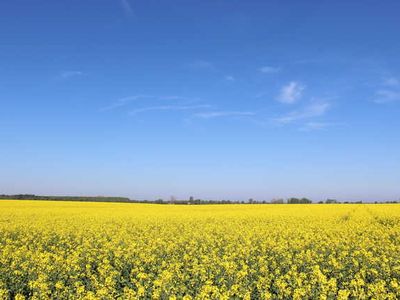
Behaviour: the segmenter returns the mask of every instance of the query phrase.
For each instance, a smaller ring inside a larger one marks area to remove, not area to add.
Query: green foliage
[[[289,198],[287,201],[288,204],[309,204],[313,202],[309,199],[307,198],[300,198],[302,199],[296,198]]]

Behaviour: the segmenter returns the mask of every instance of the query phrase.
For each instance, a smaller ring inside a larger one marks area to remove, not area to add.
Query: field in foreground
[[[286,299],[290,298],[341,299],[361,298],[400,299],[400,205],[240,205],[189,206],[133,204],[20,201],[0,201],[0,299],[46,298],[71,299],[132,299],[143,298],[164,299],[168,298],[201,299]]]

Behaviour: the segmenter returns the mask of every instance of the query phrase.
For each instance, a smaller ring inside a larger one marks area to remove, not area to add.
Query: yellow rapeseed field
[[[0,299],[250,299],[400,299],[400,205],[369,205],[363,204],[343,205],[171,205],[24,201],[1,200],[0,205]]]

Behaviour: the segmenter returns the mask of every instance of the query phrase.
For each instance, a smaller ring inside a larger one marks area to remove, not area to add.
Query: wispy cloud
[[[268,66],[264,66],[259,69],[260,72],[269,74],[273,73],[277,73],[281,71],[281,68],[279,67]]]
[[[133,115],[146,112],[153,111],[177,111],[194,110],[199,109],[210,108],[213,106],[205,104],[203,105],[169,105],[151,106],[135,109],[129,112],[129,114]]]
[[[149,98],[153,98],[153,96],[145,95],[133,95],[135,96],[130,96],[118,99],[109,105],[101,108],[100,111],[107,111],[111,110],[128,105],[131,102],[136,100]]]
[[[230,75],[226,75],[228,76],[225,76],[225,80],[227,81],[231,81],[231,82],[235,81],[235,77]]]
[[[302,110],[289,112],[289,113],[278,118],[275,118],[274,121],[280,124],[286,124],[301,120],[317,117],[323,116],[328,110],[331,106],[332,105],[328,102],[319,102],[308,105],[302,109]]]
[[[300,131],[309,131],[322,130],[328,127],[333,125],[332,123],[322,122],[308,122],[299,128]]]
[[[400,79],[393,77],[388,77],[383,79],[380,85],[376,91],[375,90],[375,95],[372,101],[378,104],[384,104],[388,103],[399,102],[400,100]]]
[[[187,63],[187,67],[192,68],[190,69],[201,70],[216,70],[216,68],[213,63],[210,62],[205,60],[197,60],[192,62],[188,64]]]
[[[182,101],[191,102],[195,102],[200,100],[200,98],[193,98],[181,96],[162,96],[158,97],[153,97],[162,100],[173,100]]]
[[[77,77],[85,75],[86,74],[80,71],[62,71],[60,75],[63,79],[67,79],[73,77]]]
[[[295,103],[298,100],[302,97],[303,90],[305,89],[305,86],[300,83],[295,81],[291,81],[291,82],[281,88],[279,95],[277,96],[277,100],[282,103],[289,104]]]
[[[400,79],[393,77],[388,77],[390,78],[385,78],[383,82],[383,85],[393,87],[400,87]]]
[[[129,1],[130,0],[120,0],[121,5],[124,11],[127,16],[132,16],[134,12],[132,7]]]
[[[205,112],[197,113],[193,115],[195,117],[207,119],[214,118],[222,117],[241,116],[250,116],[255,115],[255,112],[247,111],[212,111],[210,112]]]
[[[261,98],[266,96],[270,94],[267,92],[260,92],[254,95],[256,96],[253,97],[257,98]]]
[[[107,111],[112,110],[126,106],[133,102],[141,100],[146,100],[150,102],[165,101],[171,101],[180,102],[181,105],[188,105],[197,102],[201,99],[197,98],[193,98],[180,96],[160,96],[146,95],[138,94],[140,95],[136,95],[120,98],[114,101],[114,102],[107,106],[100,108],[100,111]]]
[[[295,64],[314,64],[323,63],[327,61],[329,59],[321,57],[319,58],[313,57],[311,58],[307,58],[299,59],[292,62]],[[331,57],[329,60],[332,61]]]
[[[374,102],[378,104],[390,103],[400,101],[400,90],[396,90],[382,89],[383,90],[379,90],[376,92]]]

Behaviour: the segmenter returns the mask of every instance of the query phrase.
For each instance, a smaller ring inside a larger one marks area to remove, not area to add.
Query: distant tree
[[[298,204],[300,203],[300,199],[296,198],[291,197],[293,198],[288,198],[287,201],[288,204]]]
[[[335,204],[339,202],[335,199],[328,199],[324,202],[327,204]]]
[[[283,204],[284,202],[284,200],[280,198],[275,198],[271,200],[271,204]]]
[[[309,199],[304,197],[300,199],[298,198],[288,198],[287,201],[288,204],[308,204],[313,202]]]
[[[312,200],[311,200],[307,198],[304,197],[300,199],[300,203],[304,204],[308,204],[312,203]]]
[[[160,198],[156,200],[155,203],[161,204],[164,203],[163,199]]]

